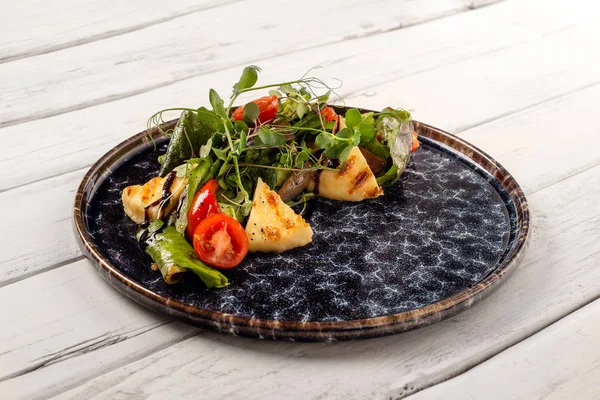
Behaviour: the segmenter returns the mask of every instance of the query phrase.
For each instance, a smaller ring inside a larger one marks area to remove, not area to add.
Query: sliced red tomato
[[[214,214],[220,213],[219,205],[216,198],[216,194],[219,188],[218,182],[215,178],[205,183],[199,191],[195,195],[188,212],[188,224],[186,230],[186,234],[190,240],[192,238],[196,228],[201,221]]]
[[[278,103],[278,97],[275,95],[271,96],[267,96],[251,101],[259,107],[260,113],[258,117],[258,123],[265,123],[274,120],[277,114],[279,104]],[[233,114],[233,119],[238,120],[243,120],[244,108],[243,106],[236,109]]]
[[[325,107],[321,112],[321,114],[326,122],[335,121],[339,118],[336,112],[330,107]]]
[[[193,235],[193,246],[196,253],[200,259],[207,264],[217,268],[231,268],[239,264],[244,258],[248,252],[248,241],[245,230],[238,221],[224,214],[219,213],[210,216],[199,223]]]
[[[417,150],[420,146],[420,142],[419,142],[417,133],[414,130],[412,140],[412,147],[411,151],[413,152]]]

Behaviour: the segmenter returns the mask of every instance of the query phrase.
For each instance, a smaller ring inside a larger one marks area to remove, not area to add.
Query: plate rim
[[[116,145],[96,161],[83,177],[75,196],[73,220],[76,239],[84,255],[94,263],[105,280],[112,286],[133,300],[147,307],[198,325],[214,329],[224,333],[270,339],[313,341],[330,341],[383,336],[406,331],[431,324],[453,316],[485,298],[497,287],[501,280],[516,268],[522,258],[530,237],[530,214],[527,200],[520,186],[508,171],[488,154],[461,138],[422,122],[414,121],[415,129],[419,135],[444,145],[457,152],[488,173],[504,188],[515,207],[517,232],[512,247],[494,270],[475,284],[451,296],[420,308],[390,315],[343,321],[313,321],[309,322],[265,320],[208,310],[168,298],[148,289],[121,272],[102,255],[87,230],[83,212],[87,188],[97,188],[110,173],[110,168],[143,145],[151,142],[150,135],[157,139],[164,137],[156,128],[140,132]],[[177,120],[171,120],[162,125],[165,130],[174,126]]]

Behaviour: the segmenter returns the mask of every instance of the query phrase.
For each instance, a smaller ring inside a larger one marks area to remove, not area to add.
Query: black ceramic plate
[[[144,131],[118,145],[95,164],[82,181],[75,203],[75,225],[82,249],[110,284],[127,296],[152,309],[222,332],[262,338],[296,340],[332,340],[373,337],[401,332],[438,321],[467,308],[491,292],[505,275],[514,269],[521,257],[529,233],[529,214],[524,194],[509,173],[490,157],[459,138],[421,123],[415,123],[423,146],[414,154],[400,181],[385,190],[383,197],[358,203],[345,203],[319,199],[313,200],[305,214],[314,231],[313,244],[281,254],[251,254],[235,269],[224,271],[232,284],[227,288],[207,290],[195,275],[189,274],[180,283],[170,286],[165,284],[160,274],[150,269],[151,260],[138,246],[135,240],[136,225],[124,215],[120,198],[123,187],[143,183],[158,173],[157,155],[164,151],[168,139],[158,137],[156,151]]]

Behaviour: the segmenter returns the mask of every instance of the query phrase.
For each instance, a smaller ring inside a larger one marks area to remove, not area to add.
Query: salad
[[[175,284],[189,271],[196,274],[208,288],[223,288],[230,282],[219,270],[238,266],[249,252],[282,252],[311,243],[314,232],[302,215],[310,198],[316,196],[342,201],[361,201],[382,196],[384,186],[393,184],[403,173],[411,154],[420,146],[408,110],[387,108],[379,112],[361,112],[357,109],[348,109],[343,115],[327,103],[335,91],[318,78],[305,76],[296,80],[256,87],[260,68],[248,65],[243,71],[226,104],[215,90],[208,91],[211,108],[172,108],[158,112],[149,119],[148,133],[157,130],[170,138],[166,152],[159,157],[160,169],[158,175],[144,184],[129,186],[123,190],[122,199],[125,213],[139,225],[136,239],[153,261],[152,268],[160,271],[166,283]],[[241,94],[268,89],[268,94],[239,107],[232,107]],[[181,110],[181,115],[173,129],[164,131],[163,113]],[[302,205],[298,213],[291,207]]]

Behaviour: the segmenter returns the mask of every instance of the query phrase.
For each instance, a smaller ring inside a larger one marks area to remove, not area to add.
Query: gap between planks
[[[149,21],[101,33],[93,34],[87,37],[61,43],[40,48],[36,48],[25,51],[21,53],[18,52],[7,56],[0,56],[0,64],[24,59],[54,52],[95,42],[117,36],[133,32],[166,22],[185,16],[239,2],[247,0],[221,0],[218,3],[198,6],[160,18],[156,18]]]
[[[320,357],[327,357],[328,354],[339,354],[339,351],[343,351],[339,348],[345,348],[349,351],[356,346],[370,348],[372,349],[366,352],[362,351],[360,353],[370,354],[376,358],[376,350],[374,350],[382,345],[385,347],[381,351],[389,352],[394,350],[390,349],[386,349],[384,343],[392,343],[393,339],[390,337],[386,339],[374,339],[371,341],[367,341],[359,343],[351,343],[347,345],[343,343],[339,343],[336,350],[336,347],[328,347],[324,348],[320,347],[324,353]],[[429,380],[426,380],[421,386],[418,380],[406,385],[406,391],[402,387],[400,388],[391,390],[389,397],[386,394],[386,398],[398,399],[407,396],[412,392],[416,390],[436,384],[445,379],[445,377],[449,374],[445,374],[443,379],[432,380],[431,377],[424,377]],[[449,330],[454,331],[454,330],[451,326],[459,323],[461,316],[457,316],[451,320],[446,321],[442,323],[420,330],[426,338],[428,333],[437,328],[440,329],[448,328]],[[234,341],[239,341],[243,347],[244,341],[249,339],[235,338],[215,334],[209,336],[216,338],[219,342],[223,342],[230,343]],[[515,340],[511,340],[504,344],[500,344],[490,350],[494,352],[498,353],[502,351],[505,344],[511,345],[522,340],[518,338]],[[534,328],[536,332],[544,328],[550,324],[553,319],[552,318],[548,319],[542,319],[539,323],[539,327],[535,326]],[[245,344],[251,343],[256,352],[259,350],[256,347],[265,349],[271,345],[271,343],[263,344],[265,343],[257,343],[257,341],[250,341]],[[117,369],[121,369],[131,371],[141,370],[146,368],[145,366],[128,368],[129,364],[117,367]],[[470,363],[470,365],[477,364],[480,360],[476,357],[481,353],[476,353],[475,356],[463,361],[464,362]],[[471,315],[474,313],[481,312],[481,306],[479,306],[467,311],[460,315]],[[405,333],[405,338],[410,341],[410,338],[420,340],[419,335],[414,333]],[[310,354],[315,352],[307,349],[308,345],[297,344],[300,352],[304,351],[308,351]],[[568,189],[573,186],[575,182],[567,182],[565,193],[572,193],[572,191]],[[485,304],[489,307],[494,305],[492,298],[491,298],[482,303],[482,305]],[[575,201],[578,208],[585,207],[586,202],[576,201]],[[576,198],[576,194],[565,195],[565,200]],[[586,220],[573,224],[571,224],[569,229],[575,228]],[[517,277],[512,277],[510,281],[512,286],[517,283]],[[517,271],[527,270],[526,266],[530,264],[523,264]],[[546,199],[554,197],[554,193],[550,193],[544,196]],[[534,258],[534,262],[538,264],[542,264],[542,261],[536,258]],[[570,313],[572,309],[566,309],[562,315]],[[496,298],[496,304],[500,299],[498,298],[498,294],[493,294]],[[595,171],[594,174],[586,174],[589,175],[600,176]],[[537,249],[537,253],[543,252],[543,249]],[[581,176],[578,176],[574,178],[581,181]],[[110,390],[111,386],[106,386],[106,390]],[[578,309],[580,303],[574,304]],[[193,362],[189,360],[184,362],[185,366],[188,362]],[[597,171],[600,171],[600,166],[596,167]],[[530,253],[529,257],[534,257],[535,255]],[[173,345],[169,347],[171,347],[180,345],[178,343]],[[420,375],[417,370],[415,375],[419,376]],[[189,346],[194,346],[194,344],[190,342]],[[279,346],[275,342],[272,346]],[[510,294],[503,293],[505,297]],[[529,332],[524,332],[527,337]],[[162,360],[162,355],[157,357]],[[80,384],[77,388],[81,387],[85,387]],[[549,200],[551,204],[555,200]],[[99,387],[104,386],[100,382]],[[540,198],[538,194],[535,198]],[[538,200],[533,202],[536,203],[541,200]],[[90,382],[87,378],[85,382]],[[93,389],[98,389],[92,385]],[[560,316],[555,319],[562,318]],[[386,368],[390,368],[389,364]],[[106,379],[110,381],[110,377]],[[549,239],[553,236],[551,236],[546,239]],[[499,305],[500,308],[504,305]],[[404,361],[409,362],[409,359]],[[597,181],[598,177],[594,179]],[[552,191],[556,192],[558,189]],[[120,379],[121,383],[124,381]],[[264,396],[269,397],[268,394]],[[546,245],[550,245],[547,242]],[[514,323],[518,324],[518,321]],[[239,354],[243,356],[243,353]],[[351,360],[347,361],[351,363]],[[413,367],[409,367],[409,371],[410,369]],[[558,214],[554,213],[556,215],[560,215]],[[597,220],[598,215],[596,215]],[[438,377],[440,375],[435,375]],[[557,221],[552,222],[556,223]],[[561,251],[565,249],[561,249]],[[454,332],[455,334],[458,332]],[[447,368],[445,372],[447,372]]]
[[[171,78],[166,78],[161,82],[130,89],[119,93],[106,94],[74,104],[59,106],[54,109],[45,109],[39,108],[35,114],[9,117],[0,120],[0,129],[51,117],[127,98],[178,83],[187,80],[223,70],[223,66],[215,62],[213,66],[208,66],[204,71],[188,72],[189,68],[184,71],[179,71]],[[328,42],[289,43],[288,45],[296,45],[291,51],[288,46],[284,50],[272,49],[262,55],[274,58],[308,50],[315,49],[343,42],[358,40],[367,37],[393,32],[401,29],[415,26],[454,16],[465,11],[475,10],[505,1],[506,0],[479,0],[468,3],[460,9],[456,9],[430,17],[417,17],[404,24],[400,23],[398,25],[387,28],[371,30],[367,29],[363,32],[357,33],[349,33],[337,32],[345,35],[338,39],[333,35],[334,39]],[[233,60],[227,63],[227,67],[239,67],[247,65],[250,59],[257,57],[253,54],[241,59]],[[177,18],[185,17],[190,14],[185,14]],[[9,92],[14,89],[6,88]]]
[[[472,129],[481,127],[485,125],[511,116],[553,101],[565,97],[572,95],[578,92],[599,85],[600,81],[595,83],[573,90],[567,92],[539,102],[515,111],[509,112],[487,120],[485,122],[479,123],[457,130],[457,136]],[[32,271],[4,281],[0,281],[0,288],[13,284],[42,273],[49,271],[71,264],[86,258],[82,254],[78,256],[64,260],[41,269]],[[596,167],[600,164],[592,165],[564,177],[557,182],[549,183],[534,190],[526,193],[530,196],[541,191],[573,177]],[[85,167],[52,176],[12,188],[0,190],[1,193],[13,190],[39,182],[55,178],[70,173],[87,170],[91,164]]]
[[[341,78],[348,78],[349,72],[355,72],[352,76],[362,86],[350,88],[349,93],[341,92],[346,98],[372,87],[386,92],[386,84],[395,89],[392,93],[387,90],[390,103],[398,104],[397,93],[412,81],[419,81],[420,85],[413,85],[417,97],[409,96],[402,100],[421,108],[427,105],[418,103],[424,95],[418,92],[429,86],[422,78],[427,75],[432,80],[448,78],[442,72],[462,61],[468,65],[482,59],[506,62],[507,55],[535,62],[535,58],[519,56],[519,45],[542,57],[547,56],[546,51],[535,51],[550,33],[562,32],[565,24],[574,22],[568,19],[549,26],[542,21],[529,21],[529,29],[539,33],[533,36],[526,30],[515,31],[514,27],[525,23],[514,3],[505,3],[501,8],[505,14],[516,17],[500,23],[489,20],[495,13],[474,14],[448,19],[440,25],[441,32],[432,33],[433,29],[423,27],[413,32],[423,39],[413,41],[413,47],[404,56],[406,63],[394,56],[387,55],[387,46],[399,41],[410,40],[410,35],[402,34],[383,35],[385,40],[363,40],[360,45],[372,49],[372,56],[385,61],[376,75],[360,69],[361,56],[353,53],[352,46],[341,44],[295,56],[269,60],[266,68],[275,72],[275,80],[285,78],[284,73],[293,64],[294,71],[309,67],[307,57],[343,73]],[[197,91],[189,89],[199,83],[205,87],[206,83],[195,78],[186,85],[178,84],[152,92],[45,120],[0,130],[0,137],[5,137],[6,153],[15,155],[0,159],[0,166],[9,171],[0,185],[0,191],[17,186],[22,187],[29,180],[40,181],[40,175],[55,176],[85,167],[89,159],[97,159],[102,153],[101,149],[93,152],[92,148],[109,149],[109,144],[126,138],[121,132],[142,130],[134,121],[148,117],[137,110],[144,107],[155,108],[167,107],[177,101],[184,103],[195,100]],[[473,30],[481,29],[482,22],[489,27],[482,41],[459,33],[454,40],[444,39],[440,44],[435,35],[446,35],[466,24]],[[595,72],[591,74],[584,66],[577,76],[567,78],[566,88],[551,89],[559,93],[589,84]],[[520,80],[524,83],[531,79],[531,91],[542,93],[555,85],[551,82],[539,82],[538,71],[528,71]],[[579,29],[573,34],[561,34],[551,40],[560,49],[566,36],[575,41],[594,35],[589,29]],[[486,120],[490,117],[464,118],[462,123],[447,125],[447,121],[440,121],[439,126],[451,131]],[[101,130],[91,123],[97,115],[113,115],[120,128],[111,125]],[[569,58],[579,65],[592,64],[589,55],[576,54],[572,56],[567,52],[558,57]],[[532,104],[521,99],[517,101],[508,101],[497,112],[496,117],[505,111]],[[207,76],[211,82],[225,81],[236,74],[229,70]],[[539,68],[542,76],[564,74],[558,65]],[[471,79],[474,84],[490,86],[475,70]],[[44,162],[48,169],[40,174],[32,165],[32,160]],[[373,100],[358,96],[354,101],[380,107]],[[92,140],[81,141],[78,132],[87,131]],[[435,99],[440,107],[439,115],[443,115],[448,105]],[[350,53],[349,57],[338,60],[331,53]],[[563,10],[555,7],[550,16],[562,15]],[[22,137],[31,138],[32,146],[22,144]],[[58,164],[56,155],[49,159],[47,153],[66,157]],[[482,67],[491,68],[497,75],[503,72],[493,70],[494,64],[487,63]],[[417,119],[431,123],[428,117],[419,114]],[[382,84],[379,75],[388,76]],[[489,47],[498,49],[492,52],[486,51]],[[529,8],[537,2],[528,1]],[[459,45],[452,46],[453,41],[458,41]],[[31,133],[42,130],[41,135]],[[491,110],[499,105],[491,104]],[[536,98],[527,100],[536,103]],[[520,86],[512,90],[521,91]],[[497,38],[492,32],[498,32]],[[512,73],[519,72],[513,68]]]
[[[544,188],[533,192],[538,193],[542,191],[547,189],[548,188]],[[526,268],[528,264],[524,264],[520,267],[522,268]],[[582,174],[580,173],[581,174],[576,174],[571,178],[574,178]],[[528,196],[530,197],[534,196],[533,193],[529,193]],[[173,343],[178,343],[181,341],[177,340]],[[553,184],[548,187],[552,187],[556,185]],[[533,260],[538,262],[540,261],[538,260]],[[565,179],[560,180],[563,181],[565,181]],[[97,374],[100,375],[102,375],[102,373]],[[597,168],[598,166],[594,167]],[[545,108],[547,108],[546,106]],[[552,109],[551,107],[550,109]],[[509,142],[511,142],[510,140]],[[576,106],[576,103],[575,104]]]
[[[582,399],[596,399],[600,388],[598,381],[598,367],[599,363],[596,340],[586,340],[579,337],[597,337],[600,303],[597,298],[534,334],[459,375],[409,396],[409,399],[419,400],[444,399],[454,397],[465,399],[477,399],[484,390],[490,393],[488,399],[565,399],[569,398]],[[467,385],[467,380],[475,383]],[[581,330],[588,331],[584,335]],[[593,376],[588,374],[593,371]]]

